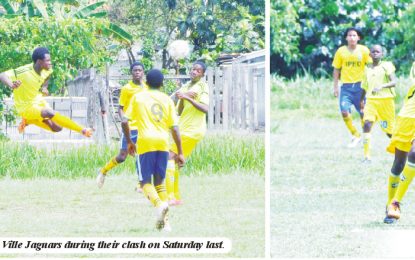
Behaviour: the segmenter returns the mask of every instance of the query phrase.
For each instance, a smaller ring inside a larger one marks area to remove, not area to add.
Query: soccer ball
[[[176,40],[172,42],[171,43],[168,48],[168,52],[171,57],[175,60],[183,59],[183,58],[187,57],[190,53],[190,47],[188,41],[182,40]]]

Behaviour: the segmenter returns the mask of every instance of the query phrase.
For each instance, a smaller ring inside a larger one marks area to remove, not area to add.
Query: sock
[[[389,205],[394,197],[396,193],[399,183],[400,176],[395,174],[391,173],[388,178],[388,198],[387,205]]]
[[[415,164],[408,161],[405,166],[396,193],[393,199],[398,200],[396,201],[401,202],[403,198],[407,191],[407,190],[415,175]]]
[[[155,188],[152,184],[148,183],[143,186],[143,192],[145,196],[146,196],[155,207],[159,207],[161,205],[162,201],[159,196]]]
[[[343,119],[347,127],[353,136],[360,137],[360,133],[357,130],[353,124],[352,116],[350,115],[346,116],[348,117],[343,117]]]
[[[370,148],[371,134],[369,133],[363,133],[363,141],[364,153],[364,157],[368,159],[370,159]]]
[[[48,131],[52,131],[52,130],[48,125],[43,122],[39,120],[26,120],[26,125],[28,125],[32,124],[37,126]]]
[[[112,158],[109,162],[108,160],[107,164],[99,171],[103,174],[105,174],[110,170],[118,165],[118,162],[116,161],[116,157]]]
[[[176,200],[181,200],[181,197],[179,187],[179,170],[178,166],[175,167],[174,178],[174,196]]]
[[[155,188],[158,194],[159,198],[163,201],[167,202],[168,198],[166,190],[166,187],[164,183],[162,184],[161,184],[157,186],[155,186]]]
[[[173,160],[169,160],[167,166],[166,175],[166,179],[165,183],[167,191],[168,200],[172,200],[174,199],[174,195],[175,171],[175,161]]]
[[[74,131],[81,133],[84,128],[69,118],[60,114],[59,112],[55,112],[55,115],[50,119],[54,122],[62,127],[67,128]]]

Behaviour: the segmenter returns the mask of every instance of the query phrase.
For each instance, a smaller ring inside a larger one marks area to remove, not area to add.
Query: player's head
[[[349,46],[355,46],[358,42],[359,40],[363,39],[363,35],[360,30],[354,27],[348,27],[343,35],[346,40]]]
[[[192,68],[190,74],[190,75],[192,82],[195,82],[200,80],[204,75],[207,67],[206,66],[204,62],[200,61],[197,61],[193,63]]]
[[[164,77],[161,71],[157,69],[153,69],[149,71],[146,76],[147,84],[151,89],[159,89],[163,84]]]
[[[370,55],[372,59],[374,62],[378,62],[383,56],[383,49],[381,45],[377,44],[376,44],[372,46],[370,50]]]
[[[141,81],[144,75],[144,65],[140,62],[133,62],[135,63],[131,64],[130,69],[131,75],[132,73],[133,80],[137,80]]]
[[[32,56],[32,61],[36,64],[37,64],[43,69],[50,70],[48,69],[52,68],[52,64],[49,52],[47,48],[43,47],[38,47],[33,51]]]

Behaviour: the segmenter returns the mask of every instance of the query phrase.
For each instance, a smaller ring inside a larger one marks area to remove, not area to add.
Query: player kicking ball
[[[180,134],[178,126],[178,120],[173,102],[170,97],[160,91],[164,77],[160,70],[152,69],[146,74],[147,83],[149,90],[135,94],[132,98],[129,107],[126,111],[122,123],[123,133],[127,141],[127,149],[129,154],[134,156],[136,152],[138,153],[137,160],[138,177],[144,194],[156,208],[157,216],[156,228],[160,230],[171,231],[167,216],[169,209],[166,188],[164,182],[169,154],[169,138],[171,132],[178,151],[177,162],[182,167],[185,162],[182,149]],[[134,125],[138,129],[137,148],[130,135],[130,129],[129,124]],[[151,181],[153,176],[153,185]]]
[[[52,72],[52,64],[50,55],[48,49],[44,47],[39,47],[34,50],[32,57],[33,64],[29,64],[13,69],[7,71],[0,74],[0,81],[13,90],[13,96],[14,104],[18,113],[22,117],[22,121],[18,129],[20,133],[24,132],[24,128],[29,124],[33,124],[46,130],[54,132],[58,132],[65,128],[78,132],[87,137],[91,137],[93,133],[92,128],[86,128],[77,124],[69,118],[51,109],[49,105],[42,95],[49,95],[47,88],[49,79]]]

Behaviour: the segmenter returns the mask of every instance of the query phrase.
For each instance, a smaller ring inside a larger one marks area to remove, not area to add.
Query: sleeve
[[[371,57],[370,56],[370,50],[365,46],[364,45],[363,51],[363,55],[365,64],[369,64],[374,62],[373,61]]]
[[[336,69],[341,69],[342,65],[342,60],[340,52],[340,49],[338,49],[335,54],[332,64],[332,66]]]
[[[127,118],[131,121],[135,114],[135,112],[137,105],[136,97],[134,96],[133,96],[130,101],[130,103],[128,107],[127,111],[125,111],[124,116]]]
[[[168,127],[171,128],[178,125],[178,119],[175,107],[173,102],[169,97],[168,102],[169,111],[168,120]]]
[[[8,78],[12,81],[16,81],[17,79],[17,74],[15,69],[12,69],[4,72]]]
[[[386,68],[385,69],[388,76],[389,76],[395,72],[396,70],[396,69],[392,62],[388,62],[386,65]]]
[[[125,89],[126,87],[125,85],[121,90],[119,100],[119,105],[125,107],[126,105],[126,100],[127,98]]]
[[[203,88],[202,86],[201,91],[199,98],[199,102],[205,104],[205,105],[209,105],[209,86],[207,84],[203,84]]]
[[[361,88],[367,92],[368,90],[367,72],[367,68],[365,67],[363,75],[362,83]]]

